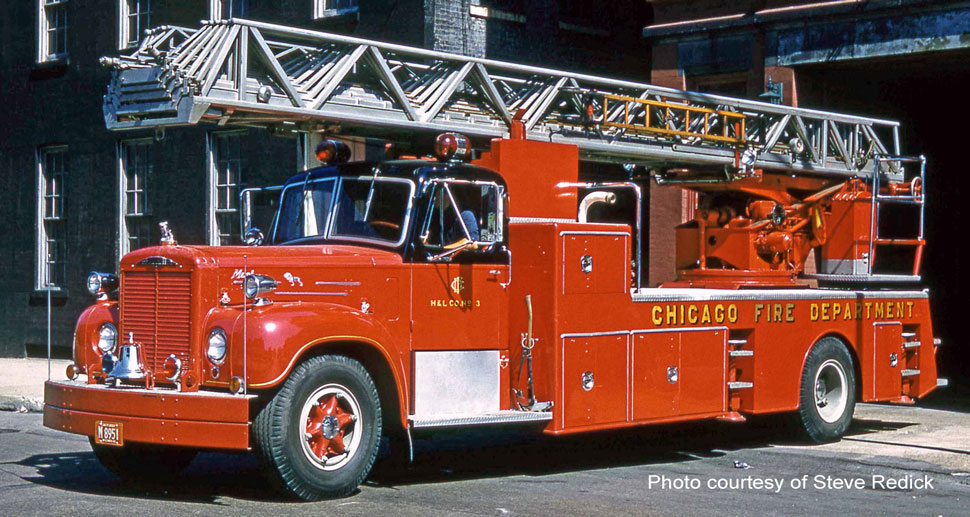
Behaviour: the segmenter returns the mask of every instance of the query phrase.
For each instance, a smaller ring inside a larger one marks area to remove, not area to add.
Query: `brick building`
[[[970,353],[961,349],[962,330],[957,312],[962,305],[962,239],[954,238],[952,222],[966,218],[964,191],[965,150],[960,121],[970,118],[970,108],[963,100],[970,73],[970,2],[913,0],[826,1],[764,0],[701,0],[691,1],[651,0],[653,21],[642,31],[653,56],[650,82],[661,85],[763,100],[769,79],[780,86],[781,103],[898,120],[902,122],[903,151],[926,154],[928,160],[927,237],[929,244],[923,260],[923,276],[930,289],[937,334],[949,345],[940,350],[944,375],[969,375]],[[660,199],[652,198],[652,210],[680,211],[682,201],[674,193]]]
[[[127,251],[159,241],[157,222],[168,219],[180,243],[217,245],[238,242],[236,195],[242,187],[278,184],[302,166],[308,145],[301,138],[272,135],[260,129],[207,126],[109,133],[105,128],[101,104],[110,75],[98,60],[133,49],[144,29],[165,24],[193,28],[203,19],[241,17],[471,55],[641,79],[650,74],[646,46],[639,32],[649,21],[649,7],[640,0],[623,0],[609,10],[597,9],[589,2],[570,0],[25,0],[0,3],[0,101],[5,110],[0,128],[0,235],[2,262],[0,313],[0,356],[41,355],[46,338],[47,293],[51,293],[55,354],[68,355],[74,321],[91,300],[83,285],[89,270],[115,271],[120,257]],[[367,146],[357,141],[357,155],[367,154]]]

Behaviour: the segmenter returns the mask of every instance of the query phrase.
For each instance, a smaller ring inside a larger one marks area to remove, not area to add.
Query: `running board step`
[[[917,376],[921,373],[919,369],[905,369],[900,373],[902,373],[902,377],[908,377]]]
[[[538,412],[511,410],[504,410],[499,412],[480,414],[461,414],[428,416],[412,415],[408,417],[413,429],[452,427],[459,427],[481,425],[509,424],[551,421],[553,416],[552,412]]]
[[[903,343],[903,348],[908,349],[919,348],[921,346],[921,342],[919,341],[907,341]]]
[[[749,382],[728,382],[728,388],[734,390],[738,389],[742,389],[753,388],[753,383]]]
[[[729,350],[729,357],[750,357],[754,355],[754,350]]]

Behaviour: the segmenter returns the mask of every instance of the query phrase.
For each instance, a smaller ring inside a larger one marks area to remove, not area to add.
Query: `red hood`
[[[140,262],[153,257],[163,257],[174,262],[185,270],[193,270],[199,267],[242,267],[244,261],[251,265],[273,266],[314,265],[350,266],[355,265],[391,265],[402,264],[401,256],[396,252],[351,245],[306,245],[251,247],[241,246],[204,246],[164,245],[139,249],[128,254],[121,260],[121,270],[131,269]]]

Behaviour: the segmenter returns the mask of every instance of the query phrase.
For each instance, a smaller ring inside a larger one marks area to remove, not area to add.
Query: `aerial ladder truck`
[[[938,386],[928,292],[921,287],[925,159],[901,154],[898,122],[749,101],[543,68],[462,56],[240,19],[205,23],[200,29],[156,27],[132,54],[101,60],[113,73],[103,104],[107,128],[118,131],[203,124],[324,135],[314,153],[318,163],[275,187],[243,191],[240,211],[244,245],[215,247],[178,244],[177,230],[163,223],[161,243],[126,254],[117,273],[91,273],[87,287],[98,299],[77,321],[74,356],[65,380],[46,383],[44,425],[88,436],[100,462],[124,479],[179,472],[200,449],[256,452],[273,484],[304,500],[347,495],[367,477],[383,436],[404,437],[430,430],[488,425],[522,425],[552,436],[706,418],[741,422],[751,415],[790,413],[809,439],[823,443],[843,436],[858,400],[910,404]],[[676,280],[650,286],[645,191],[667,185],[697,193],[692,217],[676,227]],[[396,156],[370,162],[350,161],[347,146],[331,137],[371,136],[395,142],[426,142],[436,158]],[[915,235],[888,235],[879,218],[897,206],[910,207]],[[252,197],[271,194],[279,207],[265,232],[252,224]],[[581,176],[579,161],[611,163],[615,178]]]

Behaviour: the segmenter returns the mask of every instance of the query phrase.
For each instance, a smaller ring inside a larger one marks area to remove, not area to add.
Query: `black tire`
[[[352,493],[368,475],[375,461],[381,437],[381,408],[376,386],[368,373],[360,363],[347,357],[330,355],[311,358],[295,368],[280,390],[258,414],[253,425],[256,447],[265,475],[274,486],[303,500],[315,500],[343,497]]]
[[[842,437],[850,425],[853,416],[856,397],[855,369],[852,358],[844,344],[838,339],[826,336],[815,343],[809,353],[802,373],[797,417],[802,428],[810,439],[818,443],[834,441]]]
[[[174,446],[163,446],[135,443],[129,443],[121,447],[96,444],[92,437],[91,442],[92,450],[99,461],[108,471],[125,481],[144,482],[157,482],[169,480],[184,470],[196,456],[198,451],[194,449]]]

